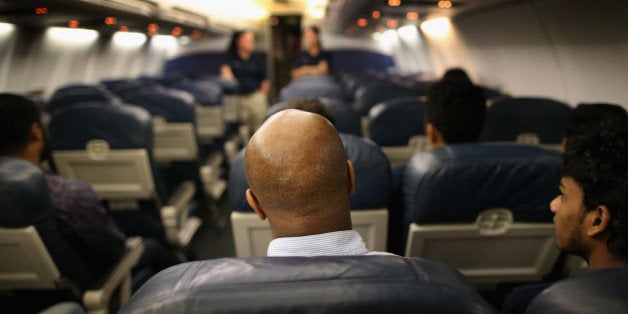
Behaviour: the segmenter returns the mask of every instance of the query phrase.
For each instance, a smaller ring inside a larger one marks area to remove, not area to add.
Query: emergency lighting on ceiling
[[[38,15],[44,15],[48,13],[48,8],[44,7],[39,7],[35,8],[35,14]]]
[[[412,25],[408,25],[402,27],[397,30],[399,36],[404,39],[407,40],[412,40],[417,38],[418,36],[418,32],[416,26]]]
[[[397,22],[399,21],[392,19],[394,20],[388,20],[387,22],[387,26],[390,28],[397,28],[399,23]]]
[[[151,44],[159,48],[167,48],[174,47],[177,45],[177,41],[174,37],[167,35],[155,35],[151,40]]]
[[[106,17],[104,21],[105,24],[108,25],[115,25],[117,23],[117,19],[114,17]]]
[[[197,29],[196,29],[192,31],[191,34],[193,38],[200,38],[202,35],[202,31]]]
[[[406,17],[407,20],[418,20],[419,16],[418,12],[410,11],[411,12],[407,12]]]
[[[143,46],[147,39],[146,35],[141,33],[135,32],[130,32],[126,31],[122,31],[116,32],[113,36],[113,43],[118,46],[123,47],[132,48],[139,47]]]
[[[401,2],[401,0],[388,0],[388,5],[393,7],[400,6]]]
[[[427,34],[431,36],[440,37],[445,36],[449,32],[451,27],[451,23],[449,19],[444,17],[443,17],[423,22],[420,26],[423,31]]]
[[[0,36],[2,36],[11,33],[15,28],[16,27],[12,24],[6,23],[1,23],[0,21]]]
[[[129,27],[127,26],[122,26],[119,28],[119,32],[127,32],[129,31]]]
[[[171,33],[173,37],[174,36],[177,37],[181,35],[183,31],[183,29],[182,28],[177,26],[173,28]]]
[[[147,25],[147,30],[150,32],[157,32],[159,29],[159,25],[156,23],[151,23]]]
[[[372,12],[371,15],[373,19],[379,19],[381,16],[381,12],[377,10],[376,10]]]
[[[68,22],[68,26],[71,28],[77,28],[80,24],[81,23],[77,20],[72,20]]]
[[[452,2],[448,0],[443,0],[439,1],[438,4],[437,4],[439,8],[448,9],[452,7]]]
[[[46,32],[46,36],[50,37],[53,40],[62,42],[67,43],[82,44],[89,43],[95,41],[99,37],[99,33],[95,30],[81,29],[75,28],[71,28],[49,27]]]
[[[363,27],[367,26],[368,24],[368,23],[367,19],[363,18],[359,18],[361,19],[358,19],[357,24],[358,26]]]

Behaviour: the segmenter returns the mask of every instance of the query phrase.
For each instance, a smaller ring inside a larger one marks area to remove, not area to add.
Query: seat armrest
[[[83,301],[88,313],[108,313],[108,308],[112,293],[119,288],[121,305],[127,302],[131,294],[131,270],[138,262],[144,250],[143,242],[141,237],[132,237],[127,239],[125,244],[126,248],[124,253],[117,263],[106,276],[98,288],[85,291],[83,295]]]
[[[189,206],[196,192],[196,188],[193,182],[189,180],[181,184],[170,199],[167,205],[161,208],[160,212],[164,229],[166,234],[166,238],[169,243],[178,246],[186,246],[193,234],[200,225],[200,219],[188,218],[189,210]]]

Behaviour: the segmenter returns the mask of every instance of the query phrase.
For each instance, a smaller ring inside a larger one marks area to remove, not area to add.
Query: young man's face
[[[561,195],[557,196],[550,204],[551,211],[554,213],[554,219],[557,245],[559,249],[566,252],[581,255],[585,254],[586,250],[584,243],[585,235],[583,228],[583,224],[586,212],[583,202],[584,193],[576,181],[572,178],[567,176],[561,179],[560,187]]]

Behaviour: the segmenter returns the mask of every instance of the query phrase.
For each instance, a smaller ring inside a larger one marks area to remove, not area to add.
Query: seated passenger
[[[428,100],[425,106],[425,129],[429,144],[434,148],[441,147],[450,144],[472,142],[477,142],[483,126],[485,113],[485,97],[482,89],[472,84],[459,84],[454,82],[442,81],[433,85],[430,89],[428,96]]]
[[[565,122],[563,140],[561,145],[564,153],[566,147],[567,139],[575,134],[579,131],[583,132],[592,125],[599,124],[603,125],[605,124],[624,123],[628,118],[628,114],[625,109],[618,105],[598,103],[600,104],[580,104],[570,113]]]
[[[461,68],[449,68],[444,74],[441,80],[442,81],[452,83],[472,83],[472,82],[465,70]]]
[[[56,213],[55,219],[61,232],[79,256],[88,266],[95,276],[101,274],[115,264],[125,249],[126,236],[119,229],[108,215],[98,196],[87,183],[69,179],[47,172],[46,177],[47,184],[50,191],[52,203]],[[0,94],[0,155],[20,158],[38,165],[44,156],[49,153],[49,141],[47,131],[41,120],[41,115],[39,110],[33,102],[21,96],[10,94]],[[145,250],[138,267],[152,266],[152,271],[156,272],[179,262],[172,254],[155,241],[151,239],[144,239]]]
[[[324,105],[319,99],[315,98],[308,99],[296,99],[291,101],[286,105],[285,109],[296,109],[321,115],[333,124],[335,124],[333,119],[327,110]]]
[[[251,138],[245,153],[245,165],[248,183],[250,187],[246,192],[247,201],[262,220],[268,219],[273,239],[270,244],[267,252],[267,256],[302,256],[388,254],[380,252],[369,252],[359,234],[352,229],[349,200],[354,188],[354,172],[352,164],[348,161],[340,137],[331,123],[319,115],[289,108],[270,117]]]
[[[329,59],[329,54],[325,51],[323,51],[321,46],[318,27],[312,26],[306,28],[304,34],[304,41],[306,48],[305,50],[300,52],[295,58],[291,74],[293,79],[301,76],[313,74],[327,74],[330,72]]]
[[[587,118],[586,124],[572,128],[573,124],[566,129],[568,135],[560,185],[561,194],[552,201],[550,206],[553,213],[556,227],[556,241],[558,248],[564,252],[577,255],[587,260],[589,271],[628,266],[628,202],[628,121],[628,119],[598,119],[595,123]],[[502,308],[502,313],[524,313],[533,298],[553,283],[542,283],[515,288],[507,297]],[[592,108],[579,108],[577,115]],[[572,116],[570,124],[576,120]]]

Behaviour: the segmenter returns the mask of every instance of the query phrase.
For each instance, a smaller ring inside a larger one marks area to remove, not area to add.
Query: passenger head
[[[311,48],[315,47],[320,49],[321,45],[319,33],[320,33],[319,28],[315,26],[310,26],[305,29],[304,34],[304,40],[306,48]]]
[[[597,124],[606,125],[614,125],[624,123],[628,120],[628,114],[625,109],[618,105],[600,103],[598,104],[580,104],[570,113],[564,125],[564,134],[562,144],[563,151],[565,151],[567,139],[578,132],[578,130],[585,131],[593,125]]]
[[[13,94],[6,94],[0,94],[0,155],[14,156],[20,158],[36,163],[40,162],[43,155],[47,150],[48,139],[47,132],[41,121],[41,114],[36,104],[25,97]]]
[[[562,169],[563,175],[561,182],[561,195],[552,201],[551,208],[555,215],[557,246],[567,252],[579,255],[588,260],[590,269],[595,269],[618,263],[628,266],[628,124],[624,118],[623,122],[612,125],[601,123],[590,124],[587,128],[577,128],[575,132],[569,136]]]
[[[290,101],[287,105],[285,109],[296,109],[321,115],[333,124],[335,124],[334,121],[327,110],[324,105],[319,99],[315,98],[311,98],[307,99],[297,99]]]
[[[250,31],[238,31],[233,33],[228,50],[228,54],[233,55],[238,55],[243,53],[247,54],[251,54],[255,49],[255,38],[254,34]]]
[[[459,84],[443,81],[434,84],[430,89],[428,96],[428,100],[425,107],[425,127],[429,142],[434,147],[439,147],[449,144],[461,143],[477,141],[484,123],[486,98],[482,89],[472,84]]]
[[[275,114],[268,119],[253,135],[246,149],[245,156],[245,165],[247,180],[250,188],[246,192],[247,201],[262,220],[268,218],[273,238],[310,235],[352,229],[349,205],[349,196],[353,192],[354,180],[353,168],[347,157],[338,134],[331,123],[319,115],[298,110],[288,109]]]
[[[468,83],[472,83],[472,82],[464,69],[460,68],[451,68],[446,71],[443,76],[441,80],[441,81],[445,82],[456,83],[462,83],[466,84]]]

